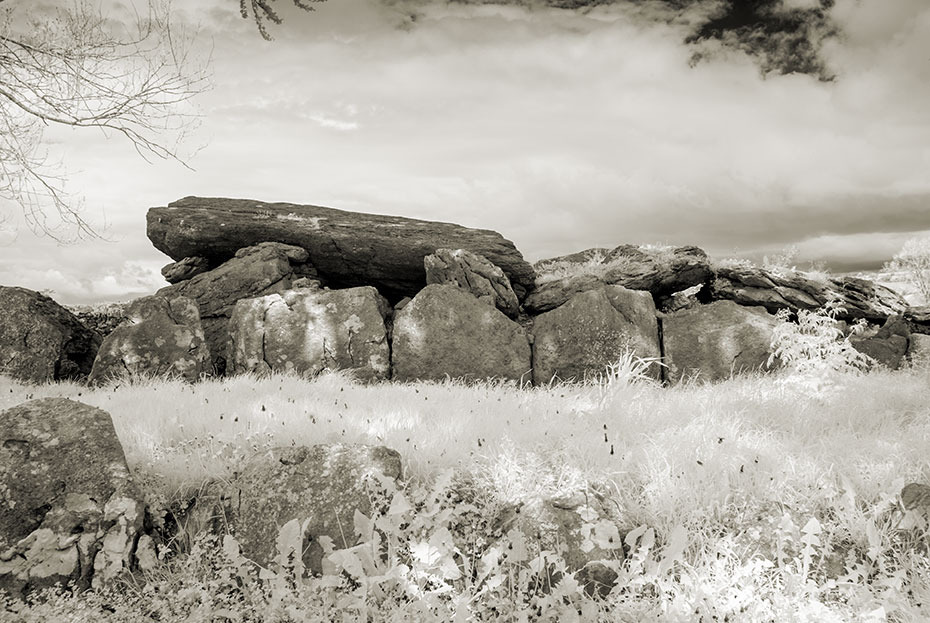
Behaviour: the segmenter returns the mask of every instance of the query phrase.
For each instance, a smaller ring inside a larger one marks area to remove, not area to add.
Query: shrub
[[[915,286],[923,297],[925,303],[930,303],[930,236],[912,238],[906,241],[902,248],[884,268],[888,271],[902,271],[907,275],[907,280]]]
[[[855,349],[839,327],[838,314],[845,311],[838,301],[833,300],[816,310],[798,310],[796,323],[790,320],[791,314],[790,310],[780,310],[775,316],[783,322],[774,329],[771,343],[772,351],[768,362],[770,366],[777,360],[789,371],[788,380],[808,386],[818,392],[824,391],[834,383],[838,375],[856,374],[868,368],[873,360]],[[861,333],[865,327],[864,320],[852,326],[851,334]]]

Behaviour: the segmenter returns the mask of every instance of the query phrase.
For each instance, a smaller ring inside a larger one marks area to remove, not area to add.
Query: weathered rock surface
[[[333,444],[274,449],[263,453],[248,463],[238,478],[231,482],[231,526],[244,556],[264,566],[274,559],[279,528],[292,519],[302,522],[309,520],[304,536],[303,559],[306,568],[317,574],[322,572],[323,550],[318,539],[322,536],[331,538],[337,550],[355,545],[354,516],[356,510],[370,517],[372,513],[367,480],[378,475],[396,480],[402,477],[401,457],[396,451],[380,446]]]
[[[719,267],[711,289],[711,297],[716,300],[731,300],[745,306],[762,306],[772,313],[780,309],[816,309],[834,299],[838,299],[846,311],[836,315],[839,319],[848,321],[863,318],[873,321],[884,321],[887,317],[904,312],[908,308],[905,300],[893,290],[867,280],[851,277],[812,279],[798,273],[778,274],[758,267]]]
[[[186,257],[177,262],[172,263],[165,266],[161,269],[161,273],[165,280],[172,284],[175,284],[192,278],[198,274],[206,272],[211,268],[207,259],[199,256]]]
[[[138,501],[121,446],[108,413],[96,408],[63,398],[46,398],[27,402],[0,413],[0,576],[0,588],[22,595],[32,589],[72,581],[84,588],[110,580],[134,565],[136,539],[142,528],[144,508]]]
[[[227,323],[237,300],[283,292],[290,289],[294,280],[312,273],[312,268],[307,263],[309,254],[301,248],[273,242],[265,242],[237,251],[234,257],[213,270],[198,275],[187,281],[160,289],[158,295],[168,298],[184,296],[197,302],[206,343],[211,354],[214,369],[218,374],[225,371],[228,336]]]
[[[604,259],[612,249],[606,248],[590,248],[585,250],[566,255],[547,258],[539,260],[533,264],[533,268],[536,270],[537,274],[545,272],[554,266],[569,264],[583,264],[591,261],[596,258]]]
[[[658,305],[673,294],[709,281],[713,275],[706,253],[697,247],[689,246],[660,250],[642,248],[631,245],[621,245],[608,253],[602,263],[612,265],[597,275],[583,273],[559,279],[537,283],[537,288],[524,300],[524,308],[531,313],[542,313],[562,305],[576,294],[608,285],[620,285],[630,289],[649,291]]]
[[[339,290],[302,289],[237,301],[228,326],[230,336],[227,373],[289,371],[315,374],[327,368],[352,370],[359,379],[367,381],[390,378],[390,352],[384,318],[389,311],[388,303],[372,286]]]
[[[126,311],[130,302],[115,302],[111,303],[88,305],[77,305],[65,306],[84,326],[98,334],[102,340],[126,320]]]
[[[424,257],[427,284],[445,284],[457,286],[473,294],[476,298],[497,308],[511,318],[515,318],[519,313],[519,301],[511,286],[510,281],[501,269],[482,257],[465,250],[437,249],[435,253]]]
[[[479,301],[472,295],[455,286],[443,285],[428,285],[395,315],[393,330],[393,379],[402,381],[417,380],[440,380],[447,377],[477,380],[494,377],[511,380],[528,379],[531,368],[531,352],[527,336],[523,328],[496,309]]]
[[[97,333],[87,328],[70,312],[45,295],[24,288],[0,286],[0,355],[0,373],[22,381],[38,383],[68,379],[81,379],[90,373],[101,339]]]
[[[240,248],[271,240],[298,246],[307,250],[320,274],[330,286],[338,288],[371,285],[393,300],[413,295],[426,285],[423,258],[439,248],[465,249],[483,256],[504,270],[519,297],[533,286],[534,271],[510,241],[493,231],[468,228],[453,224],[371,214],[357,213],[317,206],[259,202],[255,200],[187,197],[163,207],[149,209],[147,217],[147,233],[154,246],[177,261],[188,256],[203,256],[215,264],[228,260]]]
[[[578,577],[586,593],[604,595],[609,592],[618,576],[611,569],[597,563],[604,560],[622,564],[624,557],[623,540],[616,524],[611,520],[607,511],[595,496],[579,493],[574,495],[557,498],[534,498],[523,504],[515,526],[533,542],[533,551],[544,550],[555,552],[561,556],[570,572],[579,572]]]
[[[739,372],[757,370],[765,366],[770,355],[772,333],[779,321],[762,307],[743,307],[732,301],[718,301],[666,315],[662,321],[667,379],[672,383],[697,375],[699,380],[714,381],[726,379]]]
[[[909,307],[905,312],[904,316],[909,325],[912,334],[917,333],[926,335],[930,334],[930,306]]]
[[[930,335],[912,333],[910,336],[907,358],[913,365],[930,367]]]
[[[661,355],[655,306],[649,292],[632,290],[618,286],[603,286],[598,289],[577,294],[560,307],[536,317],[531,332],[533,336],[533,380],[536,385],[546,384],[555,378],[563,381],[582,380],[589,375],[603,373],[608,365],[615,362],[628,350],[632,350],[638,357],[658,359]],[[656,363],[650,368],[656,379],[660,379],[660,366]]]
[[[897,370],[902,364],[907,353],[910,340],[910,331],[906,322],[901,315],[890,316],[874,336],[864,338],[850,337],[850,343],[856,350],[872,358],[877,362],[893,370]]]
[[[134,300],[126,311],[127,321],[108,335],[101,346],[88,379],[88,383],[99,383],[116,378],[141,378],[148,375],[169,375],[193,382],[211,370],[210,352],[206,346],[197,304],[190,298],[178,296],[169,299],[156,295]]]

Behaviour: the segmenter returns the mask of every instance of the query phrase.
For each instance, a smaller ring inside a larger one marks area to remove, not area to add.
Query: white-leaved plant
[[[781,310],[775,315],[781,322],[773,331],[771,343],[772,350],[768,363],[770,367],[777,361],[786,368],[788,374],[784,379],[793,384],[806,387],[818,394],[827,392],[842,375],[857,374],[866,369],[874,362],[871,358],[855,349],[849,339],[839,327],[837,316],[846,311],[838,301],[834,300],[815,310],[798,310],[796,323],[790,320],[791,313],[787,310]],[[865,322],[859,321],[851,327],[851,335],[860,334],[865,328]]]

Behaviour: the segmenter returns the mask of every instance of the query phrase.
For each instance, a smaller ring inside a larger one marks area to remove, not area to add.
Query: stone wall
[[[80,320],[42,296],[25,296],[20,289],[5,289],[30,304],[29,341],[49,346],[31,366],[35,374],[17,371],[19,378],[37,381],[86,376],[100,346],[94,381],[121,375],[179,374],[191,381],[202,374],[290,372],[314,374],[326,369],[344,369],[365,381],[494,378],[534,384],[582,380],[601,374],[628,351],[650,362],[649,376],[668,383],[696,377],[711,381],[766,367],[778,310],[812,310],[838,300],[842,322],[868,321],[874,328],[853,340],[855,347],[893,369],[910,357],[911,334],[930,333],[930,312],[910,308],[895,291],[859,278],[810,278],[798,272],[775,272],[739,263],[714,265],[699,247],[641,247],[625,244],[612,249],[590,250],[529,265],[512,243],[497,233],[450,224],[345,212],[326,208],[234,200],[189,198],[165,208],[152,208],[148,221],[152,242],[178,260],[162,270],[171,283],[144,305],[161,311],[158,320],[123,311],[122,326],[105,328],[102,346],[95,330],[87,330],[79,364],[72,364]],[[9,327],[0,352],[15,353],[19,325]],[[187,226],[196,216],[229,235],[220,240],[214,232]],[[39,335],[48,326],[48,340]]]

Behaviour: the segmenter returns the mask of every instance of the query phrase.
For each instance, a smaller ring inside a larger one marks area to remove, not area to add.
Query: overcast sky
[[[252,21],[241,19],[236,0],[207,0],[184,8],[176,19],[201,25],[201,43],[211,46],[215,88],[197,99],[204,122],[189,146],[191,171],[171,162],[145,163],[121,138],[52,130],[47,136],[69,170],[70,190],[85,198],[84,217],[110,238],[61,247],[11,220],[0,234],[0,284],[52,290],[63,303],[120,300],[151,293],[165,284],[158,269],[171,260],[153,248],[145,236],[145,210],[190,195],[243,197],[447,221],[500,231],[531,261],[592,247],[629,243],[696,244],[715,257],[744,256],[758,259],[795,243],[802,253],[798,264],[824,260],[834,272],[878,268],[911,236],[930,232],[930,8],[925,0],[864,1],[837,0],[818,14],[816,0],[742,3],[766,9],[748,17],[719,2],[646,0],[585,4],[583,0],[560,5],[331,0],[305,14],[278,2],[285,24],[268,26],[275,41],[264,42]],[[735,26],[760,18],[756,37]]]

